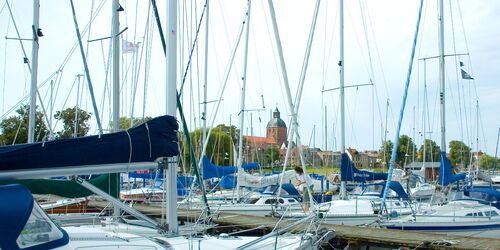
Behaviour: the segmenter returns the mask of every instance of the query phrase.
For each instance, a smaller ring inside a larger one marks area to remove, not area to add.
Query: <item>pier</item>
[[[372,227],[363,227],[340,225],[323,224],[322,227],[328,230],[334,230],[336,233],[336,239],[352,246],[363,246],[361,245],[392,247],[397,248],[401,247],[415,249],[500,249],[500,239],[473,237],[409,231],[394,230]],[[221,226],[233,226],[241,230],[254,229],[258,228],[267,232],[271,232],[280,219],[273,217],[265,217],[217,212],[211,221]],[[161,215],[161,207],[152,206],[145,204],[135,204],[134,208],[147,215],[157,217]],[[179,209],[178,214],[179,221],[183,222],[188,221],[193,221],[201,215],[199,211]],[[103,201],[91,201],[88,205],[100,207],[106,207],[108,203]],[[281,228],[293,222],[292,220],[280,221]],[[297,230],[304,229],[307,225],[302,225]]]

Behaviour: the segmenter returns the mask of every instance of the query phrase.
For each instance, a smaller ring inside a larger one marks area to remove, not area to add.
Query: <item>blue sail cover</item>
[[[144,123],[128,130],[114,133],[70,139],[65,139],[45,142],[16,145],[0,147],[0,171],[28,169],[53,168],[73,166],[142,162],[152,162],[161,157],[171,157],[179,154],[177,133],[178,127],[176,119],[171,116],[161,116]]]
[[[341,156],[341,181],[362,182],[378,180],[387,180],[387,173],[381,173],[359,170],[358,170],[350,159],[348,155],[344,152]]]
[[[453,169],[450,162],[447,157],[445,152],[441,152],[441,157],[439,179],[439,183],[441,186],[445,186],[453,182],[459,181],[460,180],[464,180],[466,176],[466,173],[462,173],[456,174],[453,173]]]
[[[204,180],[216,177],[222,177],[228,175],[237,173],[237,168],[233,166],[227,166],[221,167],[223,166],[217,166],[210,162],[210,161],[207,156],[203,156],[202,161],[202,175]]]

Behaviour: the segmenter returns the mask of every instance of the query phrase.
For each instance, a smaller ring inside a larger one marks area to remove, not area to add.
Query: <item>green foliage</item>
[[[21,143],[26,143],[28,138],[29,105],[24,105],[16,110],[17,115],[11,116],[5,119],[0,122],[0,129],[2,133],[0,136],[0,145],[9,145]],[[44,124],[43,113],[38,111],[38,108],[36,112],[35,133],[35,141],[41,141],[47,133],[47,127],[45,123]]]
[[[492,169],[495,165],[496,163],[496,169],[500,168],[499,164],[500,164],[498,157],[495,162],[495,157],[486,154],[482,154],[484,155],[481,155],[479,161],[481,170],[482,169]]]
[[[68,108],[64,110],[56,112],[54,116],[55,119],[62,121],[63,125],[63,130],[58,132],[57,133],[57,137],[66,139],[69,138],[74,138],[75,132],[75,114],[76,108],[75,107],[71,108]],[[76,137],[86,136],[89,130],[90,130],[90,126],[89,121],[91,117],[91,113],[84,110],[78,108],[78,121],[77,126]]]
[[[275,146],[270,146],[266,148],[265,153],[265,159],[264,163],[267,165],[271,165],[273,163],[279,162],[280,160],[280,154],[279,149]]]
[[[411,163],[413,159],[413,152],[416,152],[416,146],[413,141],[409,136],[405,135],[401,135],[399,139],[397,152],[396,157],[396,164],[400,166]],[[383,143],[385,144],[381,147],[381,152],[380,156],[385,163],[386,168],[389,166],[392,150],[394,146],[393,142],[389,140]],[[385,155],[385,160],[384,158]]]
[[[220,125],[213,129],[212,129],[207,146],[206,153],[207,157],[215,164],[221,166],[234,165],[235,164],[233,160],[235,152],[233,150],[233,141],[230,135],[226,129],[228,127]],[[197,161],[199,160],[199,156],[202,152],[203,146],[202,129],[198,129],[190,133],[190,135]],[[185,171],[188,172],[190,171],[191,162],[190,153],[187,143],[183,135],[180,135],[180,142],[183,162],[182,163]]]
[[[424,144],[420,147],[418,151],[418,160],[421,162],[425,161],[426,162],[439,162],[440,160],[440,153],[441,151],[439,145],[438,147],[435,141],[429,139],[425,139]],[[424,146],[425,144],[425,156],[424,153]]]
[[[413,156],[416,155],[417,148],[413,141],[409,136],[405,135],[401,135],[399,139],[398,150],[396,161],[398,165],[403,166],[412,162],[413,160]]]
[[[384,142],[380,150],[381,152],[380,156],[382,159],[383,163],[382,163],[385,168],[389,167],[389,164],[392,152],[394,145],[392,141],[389,140]]]
[[[466,145],[462,141],[452,140],[449,144],[450,151],[449,152],[449,156],[448,156],[450,161],[453,166],[457,166],[457,164],[462,164],[462,166],[466,166],[470,163],[471,153],[471,148]]]
[[[138,125],[142,123],[143,122],[142,118],[136,117],[132,118],[126,117],[120,117],[119,120],[119,126],[120,130],[126,130],[133,127]],[[113,121],[110,121],[109,126],[110,130],[112,131],[114,130],[114,126]],[[152,117],[145,117],[144,120],[144,122],[146,122],[152,119]]]
[[[230,136],[233,141],[234,145],[238,145],[239,139],[239,129],[237,129],[237,127],[233,125],[229,126],[227,126],[223,124],[218,124],[215,129],[218,129],[224,132]]]

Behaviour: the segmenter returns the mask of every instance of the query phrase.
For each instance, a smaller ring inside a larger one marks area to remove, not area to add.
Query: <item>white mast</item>
[[[251,0],[248,0],[248,7],[246,15],[247,15],[246,22],[246,29],[245,34],[246,38],[245,40],[243,70],[242,83],[240,103],[240,110],[239,115],[240,117],[239,124],[240,131],[239,136],[238,151],[237,166],[239,172],[242,166],[243,156],[243,135],[245,108],[245,102],[247,75],[248,49],[249,34],[250,22]],[[240,187],[238,183],[236,188],[237,194],[237,198],[239,201],[240,191]]]
[[[208,49],[209,29],[209,0],[206,1],[205,26],[205,64],[203,92],[203,107],[202,120],[203,124],[202,137],[202,141],[205,142],[207,134],[206,122],[207,118],[207,87],[208,81],[207,77],[208,73],[208,53],[209,47]]]
[[[113,102],[112,106],[113,128],[113,132],[119,131],[120,127],[119,125],[120,103],[120,64],[120,51],[119,20],[119,11],[121,7],[118,0],[113,0],[112,5],[112,28],[111,32],[112,46],[113,51],[112,52],[112,94]],[[120,210],[118,206],[114,206],[114,215],[118,217],[120,214]]]
[[[112,39],[112,46],[113,50],[112,57],[112,84],[113,88],[112,93],[113,102],[112,106],[113,114],[112,113],[113,121],[113,131],[119,131],[120,100],[120,63],[120,45],[119,26],[119,11],[120,7],[119,0],[113,0],[112,5],[112,29],[111,33]]]
[[[441,152],[446,152],[446,139],[445,132],[446,134],[445,125],[445,71],[444,48],[444,21],[443,0],[439,0],[439,17],[438,15],[439,23],[438,29],[439,35],[438,34],[439,52],[439,69],[440,91],[440,109],[441,131]]]
[[[172,116],[176,117],[177,91],[177,74],[176,70],[177,62],[177,2],[176,0],[169,0],[167,6],[167,21],[166,25],[167,29],[167,40],[166,57],[167,61],[166,66],[166,114]],[[167,213],[166,217],[168,226],[168,232],[173,233],[177,233],[178,229],[177,214],[176,206],[177,202],[176,182],[177,178],[177,157],[173,157],[168,159],[169,160],[167,169],[165,169],[166,176],[165,180],[164,189],[166,193]]]
[[[38,53],[39,47],[38,40],[39,22],[39,18],[40,0],[33,0],[33,23],[32,30],[33,34],[32,49],[32,63],[31,76],[30,99],[29,119],[28,128],[28,143],[33,143],[35,140],[35,134],[36,112],[36,106],[37,84],[38,58]]]
[[[344,88],[344,5],[344,1],[340,0],[340,13],[339,18],[340,18],[339,22],[340,28],[339,26],[340,34],[340,57],[339,61],[340,81],[340,108],[341,120],[340,124],[341,132],[340,130],[341,136],[341,150],[340,148],[341,154],[345,152],[345,111]],[[341,195],[340,193],[342,199],[346,199],[346,192],[345,181],[341,181]]]
[[[240,130],[239,137],[238,153],[237,166],[238,168],[242,166],[243,142],[244,115],[246,88],[247,77],[246,76],[247,72],[248,52],[248,47],[250,22],[251,0],[248,0],[248,4],[246,24],[246,29],[245,33],[246,37],[245,41],[244,54],[243,70],[242,83],[240,103],[240,108],[239,117],[240,115],[239,126]]]

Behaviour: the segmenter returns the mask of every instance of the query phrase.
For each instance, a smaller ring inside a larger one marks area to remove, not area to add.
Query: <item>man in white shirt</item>
[[[313,182],[310,176],[305,174],[301,166],[296,166],[294,170],[295,170],[296,174],[296,178],[299,183],[299,189],[301,189],[303,194],[304,211],[307,212],[309,211],[310,201],[310,192],[312,192],[313,186]]]

